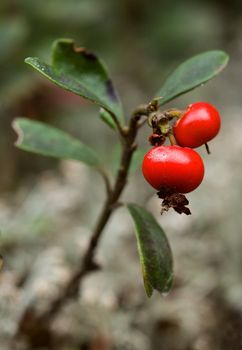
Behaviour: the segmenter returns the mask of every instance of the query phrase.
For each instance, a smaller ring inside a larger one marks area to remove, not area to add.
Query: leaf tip
[[[28,57],[24,59],[24,62],[37,70],[41,69],[40,68],[38,64],[39,59],[35,57]]]
[[[149,282],[149,281],[144,279],[144,287],[146,294],[148,298],[151,298],[152,295],[154,290],[152,286]]]
[[[224,60],[225,60],[224,66],[225,66],[229,63],[230,57],[228,53],[224,52],[223,51],[224,56]]]
[[[19,120],[20,121],[17,117],[17,119],[15,119],[12,123],[13,130],[15,131],[17,135],[17,139],[14,143],[14,144],[16,147],[20,147],[23,142],[24,137],[24,133],[19,124]]]
[[[218,50],[213,52],[217,52],[218,56],[219,54],[222,60],[223,58],[223,64],[222,62],[219,68],[218,66],[217,72],[216,70],[215,75],[217,75],[226,67],[228,63],[230,58],[229,55],[229,54],[222,50]]]
[[[28,57],[24,59],[24,61],[26,64],[30,64],[30,63],[32,59],[32,57]]]
[[[166,285],[163,292],[162,293],[163,296],[167,296],[171,290],[173,286],[174,282],[174,273],[171,273],[168,279],[167,280]]]

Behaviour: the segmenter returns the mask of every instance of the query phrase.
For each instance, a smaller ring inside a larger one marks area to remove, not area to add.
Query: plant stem
[[[205,142],[205,146],[207,153],[207,154],[211,154],[211,152],[208,144],[206,143]]]
[[[177,119],[181,118],[181,116],[186,112],[184,111],[175,109],[171,109],[166,111],[165,110],[165,114],[164,112],[165,116],[167,116],[171,121],[173,118],[177,118]]]
[[[169,140],[171,145],[174,146],[172,145],[177,145],[176,139],[175,139],[174,135],[170,132],[168,135]]]
[[[35,315],[33,308],[26,309],[19,323],[18,331],[16,336],[26,335],[29,340],[30,344],[33,344],[36,333],[40,336],[39,332],[48,330],[51,322],[58,313],[63,305],[71,298],[77,297],[81,282],[84,276],[100,268],[94,261],[95,253],[104,229],[112,213],[117,207],[116,205],[127,182],[128,173],[133,154],[136,148],[135,141],[139,125],[140,116],[144,114],[144,105],[142,108],[136,110],[130,119],[129,126],[120,133],[122,144],[122,155],[119,169],[117,173],[113,188],[111,188],[106,173],[102,173],[106,182],[107,190],[107,197],[93,233],[91,237],[86,251],[80,263],[79,269],[74,273],[67,284],[64,289],[52,303],[46,312],[39,316]]]

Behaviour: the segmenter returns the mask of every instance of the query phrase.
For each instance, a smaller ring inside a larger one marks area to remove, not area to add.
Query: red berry
[[[158,190],[165,189],[174,193],[187,193],[192,191],[200,185],[204,176],[204,164],[199,154],[190,148],[183,148],[179,146],[158,146],[151,149],[144,157],[142,168],[143,174],[145,178],[150,184],[153,187]]]
[[[198,102],[188,106],[188,108],[184,114],[176,123],[173,128],[174,135],[178,144],[181,146],[195,148],[200,146],[206,143],[212,139],[218,134],[220,127],[221,122],[219,113],[211,104],[203,102]]]

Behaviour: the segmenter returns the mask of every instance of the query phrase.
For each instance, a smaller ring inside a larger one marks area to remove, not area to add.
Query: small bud
[[[163,144],[164,144],[164,143],[166,139],[163,135],[155,133],[154,133],[150,135],[148,140],[151,145],[154,146],[159,146]]]

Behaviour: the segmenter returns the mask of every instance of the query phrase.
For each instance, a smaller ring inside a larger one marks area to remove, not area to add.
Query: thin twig
[[[93,233],[91,237],[86,251],[80,263],[79,267],[73,275],[64,289],[52,303],[47,311],[40,316],[35,315],[33,310],[31,308],[26,309],[20,321],[16,337],[23,335],[28,338],[30,344],[34,344],[34,339],[38,331],[38,337],[41,336],[40,331],[48,331],[50,324],[66,302],[71,298],[77,297],[82,280],[84,276],[94,271],[99,269],[99,267],[95,262],[95,253],[104,229],[110,217],[115,209],[127,181],[128,173],[133,154],[136,148],[135,141],[139,124],[140,116],[144,114],[144,107],[136,110],[131,117],[128,128],[123,129],[120,133],[122,144],[122,155],[118,172],[117,173],[114,185],[112,189],[111,188],[109,180],[103,172],[102,174],[106,183],[107,191],[107,197]]]
[[[123,136],[124,134],[124,129],[121,124],[119,120],[116,116],[112,111],[108,111],[117,127],[117,129],[120,135]]]
[[[141,120],[138,125],[139,129],[140,128],[147,123],[147,118],[146,118],[142,120]]]
[[[169,131],[168,136],[170,143],[172,146],[177,145],[176,139],[175,138],[172,132],[170,132]]]

